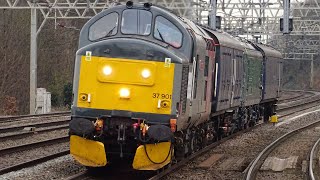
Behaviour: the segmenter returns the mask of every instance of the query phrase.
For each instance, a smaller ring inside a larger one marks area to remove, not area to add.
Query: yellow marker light
[[[170,102],[166,100],[162,100],[164,101],[161,101],[160,105],[162,108],[166,108],[170,107]]]
[[[141,73],[142,77],[144,78],[148,78],[152,75],[151,74],[150,70],[146,69],[144,69]]]
[[[106,75],[110,75],[112,72],[112,68],[109,66],[105,66],[103,69],[103,74]]]
[[[121,90],[120,88],[119,95],[120,93],[120,98],[130,98],[130,90],[126,88],[122,88]]]
[[[88,99],[88,95],[83,93],[81,93],[79,97],[79,99],[83,101],[87,101]]]

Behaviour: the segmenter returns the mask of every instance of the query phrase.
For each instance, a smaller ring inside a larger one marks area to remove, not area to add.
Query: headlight
[[[103,74],[106,75],[110,75],[112,72],[112,68],[110,66],[107,66],[103,67]]]
[[[145,69],[143,70],[142,70],[141,74],[143,78],[148,78],[152,75],[151,74],[150,70],[146,69]]]
[[[130,98],[130,90],[126,88],[122,88],[121,90],[120,88],[119,95],[120,93],[120,98]]]

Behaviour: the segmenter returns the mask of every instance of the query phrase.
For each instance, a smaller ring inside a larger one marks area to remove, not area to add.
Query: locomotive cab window
[[[124,10],[122,14],[121,31],[124,34],[130,34],[145,35],[149,35],[151,31],[152,13],[148,11],[144,10],[130,9],[126,10]]]
[[[98,20],[92,25],[90,26],[89,31],[89,40],[93,41],[107,37],[115,35],[117,33],[118,25],[118,14],[116,13],[111,13],[103,17]]]
[[[174,47],[177,48],[181,47],[182,43],[182,34],[178,28],[172,23],[166,19],[160,16],[158,16],[155,21],[154,36],[157,39],[164,42],[169,44]]]

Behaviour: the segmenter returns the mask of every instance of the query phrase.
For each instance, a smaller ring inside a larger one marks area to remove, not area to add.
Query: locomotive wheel
[[[257,121],[250,121],[249,126],[250,127],[251,127],[255,126],[256,122]]]
[[[238,121],[238,123],[237,127],[238,131],[239,131],[243,130],[244,126],[244,124],[240,121]]]
[[[184,139],[185,139],[184,134],[181,132],[177,132],[175,135],[174,153],[174,156],[177,161],[179,161],[183,159],[185,155],[186,142]]]
[[[89,174],[95,176],[93,175],[97,175],[103,173],[105,167],[92,167],[86,166],[84,167],[88,170],[87,171]]]
[[[221,128],[219,128],[218,135],[218,140],[221,140],[224,136],[224,130]]]
[[[249,127],[249,123],[248,122],[244,124],[244,129],[248,129]]]
[[[175,159],[178,161],[182,160],[184,157],[185,156],[184,147],[182,148],[176,148],[175,151]]]

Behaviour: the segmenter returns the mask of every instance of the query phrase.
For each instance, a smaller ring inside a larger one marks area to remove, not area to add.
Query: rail
[[[66,151],[63,151],[56,153],[43,157],[38,158],[25,162],[20,163],[12,166],[10,166],[0,169],[0,175],[2,175],[6,173],[14,171],[25,168],[33,166],[43,162],[63,156],[69,154],[69,150],[64,150]]]
[[[313,127],[313,125],[320,123],[320,119],[319,121],[314,122],[302,127],[295,130],[289,132],[285,134],[279,138],[274,141],[265,148],[249,166],[248,166],[245,177],[246,180],[251,180],[255,179],[255,177],[259,169],[263,162],[268,156],[280,143],[284,142],[287,138],[291,137],[301,131],[308,128]]]
[[[59,116],[63,115],[67,115],[72,113],[69,111],[63,111],[61,112],[56,112],[43,114],[29,115],[25,115],[9,116],[0,116],[0,123],[14,120],[18,119],[27,118],[34,118],[38,117],[51,116],[59,115]]]
[[[67,124],[63,125],[60,125],[52,127],[45,128],[41,129],[37,129],[34,131],[19,132],[11,134],[5,135],[0,135],[0,140],[7,140],[11,139],[12,141],[12,139],[23,138],[27,136],[31,136],[35,134],[44,133],[46,132],[58,130],[67,129],[69,128],[69,125]]]
[[[11,147],[2,149],[0,149],[0,156],[2,156],[6,154],[13,153],[21,151],[29,150],[31,149],[40,147],[46,145],[50,145],[63,142],[67,142],[69,140],[69,136],[63,136],[61,137],[55,138],[47,140],[25,144]]]
[[[320,141],[320,137],[316,142],[312,148],[312,149],[309,156],[309,178],[312,180],[316,180],[314,170],[313,170],[314,168],[312,167],[316,167],[313,165],[315,164],[314,159],[316,159],[317,155],[317,151],[318,153],[317,149],[319,148]]]

